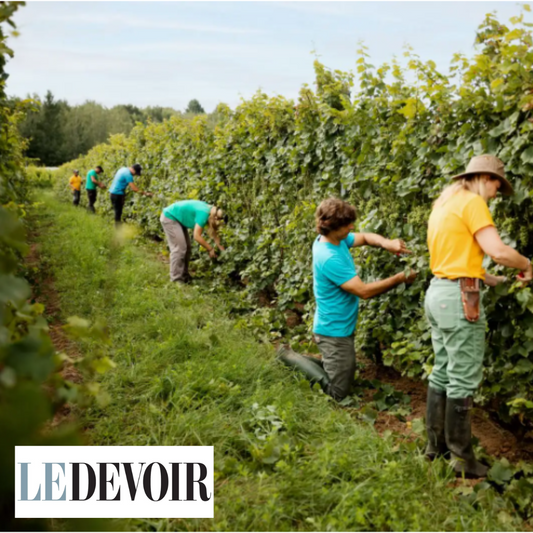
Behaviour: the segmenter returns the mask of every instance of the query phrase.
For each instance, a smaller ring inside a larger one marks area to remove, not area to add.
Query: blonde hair
[[[226,216],[223,211],[224,210],[212,205],[208,220],[208,225],[207,229],[208,233],[213,239],[218,236],[218,231],[223,222],[225,222]]]
[[[464,177],[457,180],[452,184],[445,188],[435,202],[434,201],[433,207],[439,207],[443,205],[456,194],[462,190],[466,190],[479,195],[483,198],[485,202],[488,200],[488,196],[485,185],[486,181],[485,175],[477,174],[476,175]]]

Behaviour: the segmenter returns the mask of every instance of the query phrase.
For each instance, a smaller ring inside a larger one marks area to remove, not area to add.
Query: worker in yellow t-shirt
[[[78,206],[80,201],[82,179],[80,175],[78,170],[74,170],[74,173],[69,180],[69,187],[71,188],[73,195],[73,205]]]
[[[444,190],[434,204],[428,223],[428,246],[430,254],[430,267],[434,275],[425,298],[425,311],[430,324],[435,360],[429,379],[426,420],[428,440],[426,455],[430,460],[439,455],[451,456],[451,464],[457,474],[477,478],[486,476],[487,467],[477,461],[471,445],[471,421],[472,397],[482,378],[486,323],[485,313],[480,298],[479,287],[481,283],[493,287],[505,280],[504,276],[495,276],[485,272],[482,265],[484,254],[489,255],[496,263],[523,271],[518,278],[526,283],[532,280],[533,274],[530,261],[515,250],[501,241],[487,204],[499,191],[505,195],[513,195],[513,188],[505,176],[503,163],[491,154],[473,157],[464,172],[454,177],[455,182]]]

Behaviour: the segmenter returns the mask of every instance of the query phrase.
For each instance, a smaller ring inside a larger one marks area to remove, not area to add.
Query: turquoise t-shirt
[[[351,233],[338,246],[327,242],[319,242],[320,236],[313,243],[313,287],[316,303],[313,332],[320,335],[335,337],[347,337],[352,335],[355,331],[358,315],[359,301],[358,297],[343,290],[340,286],[357,275],[353,259],[348,248],[354,245],[355,235]]]
[[[211,206],[205,202],[197,200],[186,200],[176,202],[163,210],[163,214],[168,218],[179,222],[188,229],[193,229],[196,224],[203,228],[207,224],[211,208]]]
[[[111,194],[124,195],[129,183],[133,183],[133,175],[128,167],[121,167],[116,173],[113,180],[109,191]]]
[[[91,177],[92,175],[98,182],[98,175],[94,169],[88,172],[86,180],[86,189],[89,190],[95,190],[98,186],[92,182]]]

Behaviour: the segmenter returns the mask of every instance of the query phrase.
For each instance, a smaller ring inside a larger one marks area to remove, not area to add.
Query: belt
[[[461,277],[453,279],[445,278],[441,278],[434,276],[433,279],[435,280],[452,282],[453,283],[457,283],[462,279],[479,279],[479,283],[483,283],[483,280],[479,278],[475,278]]]

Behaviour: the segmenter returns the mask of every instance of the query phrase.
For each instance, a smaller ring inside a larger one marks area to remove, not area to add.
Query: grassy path
[[[427,464],[417,443],[396,443],[393,436],[380,438],[372,427],[357,422],[346,412],[275,361],[273,349],[256,341],[238,329],[228,317],[223,302],[195,288],[168,283],[168,270],[139,239],[121,241],[114,236],[111,222],[48,198],[40,209],[40,220],[54,222],[41,233],[41,254],[53,274],[64,317],[73,315],[106,322],[113,342],[106,348],[116,367],[101,380],[112,401],[106,408],[93,407],[80,414],[91,443],[97,445],[215,445],[215,520],[132,520],[125,523],[125,528],[157,531],[180,530],[282,531],[287,530],[511,530],[524,528],[493,489],[482,483],[473,492],[470,487],[454,488],[451,475],[443,462]],[[80,350],[96,350],[96,341],[80,341]]]

